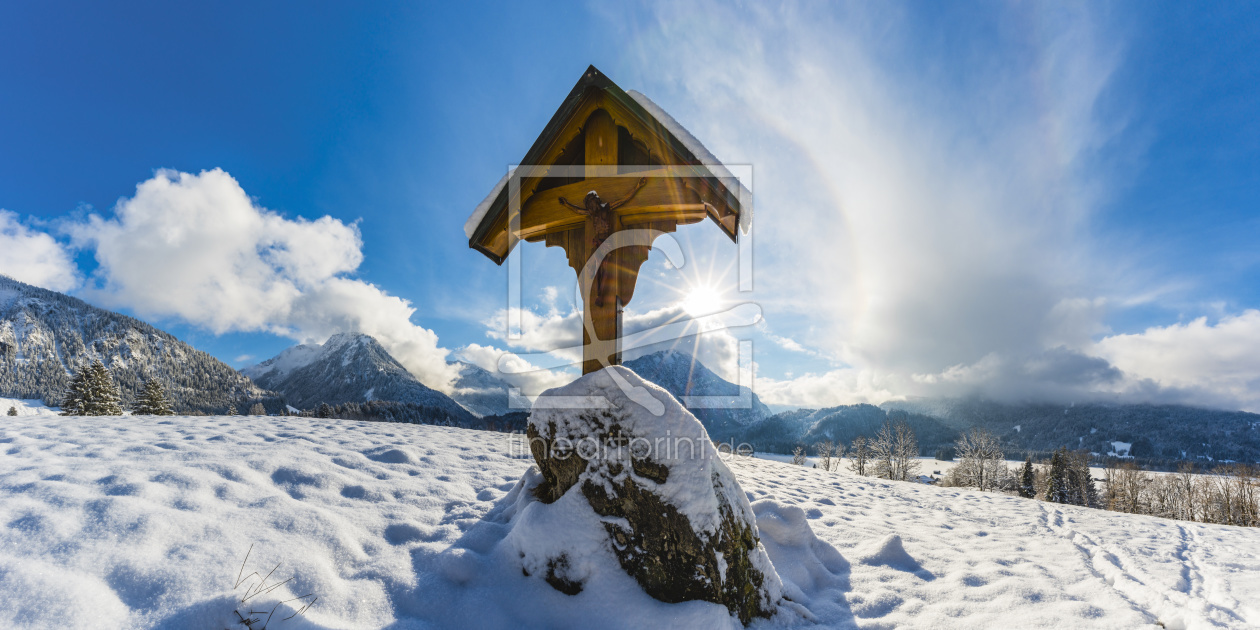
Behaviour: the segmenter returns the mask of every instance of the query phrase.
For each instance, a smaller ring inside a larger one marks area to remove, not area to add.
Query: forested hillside
[[[240,411],[259,401],[278,412],[279,402],[235,370],[205,352],[194,349],[173,336],[139,320],[89,305],[81,300],[0,276],[0,396],[24,399],[39,399],[54,407],[60,403],[75,368],[98,358],[106,365],[121,391],[124,405],[131,404],[149,377],[161,380],[175,411],[221,413],[236,405]]]

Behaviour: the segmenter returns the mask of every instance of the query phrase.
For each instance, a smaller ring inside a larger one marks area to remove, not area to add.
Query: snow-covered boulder
[[[702,426],[672,395],[620,365],[583,376],[571,384],[545,392],[541,399],[566,397],[609,402],[598,409],[548,409],[546,403],[536,405],[527,428],[531,451],[543,477],[532,491],[544,507],[575,514],[590,511],[600,526],[596,543],[612,550],[621,567],[652,597],[670,603],[699,600],[721,604],[743,622],[773,615],[782,596],[782,584],[759,540],[756,518],[747,498]],[[587,571],[576,565],[589,551],[576,548],[590,543],[591,531],[577,531],[558,518],[548,531],[532,530],[550,540],[522,542],[523,570],[538,572],[559,591],[580,593]]]

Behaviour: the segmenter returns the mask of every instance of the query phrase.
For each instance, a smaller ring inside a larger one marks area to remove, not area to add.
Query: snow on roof
[[[489,211],[495,200],[506,186],[511,176],[515,171],[515,167],[511,167],[508,171],[499,181],[484,200],[477,206],[465,224],[464,229],[467,238],[472,239],[477,228]]]
[[[740,205],[739,231],[746,234],[751,227],[751,223],[753,211],[752,194],[741,181],[736,178],[723,163],[714,156],[701,142],[673,117],[645,95],[632,89],[625,92],[655,118],[674,136],[715,176],[721,179],[724,185],[729,186],[731,182],[737,182],[738,189],[730,191],[738,197]]]
[[[726,186],[736,183],[738,188],[730,191],[739,198],[740,206],[739,231],[746,234],[750,230],[753,212],[752,192],[691,133],[674,118],[648,97],[636,91],[630,90],[625,93],[658,121],[706,168]],[[508,171],[477,206],[467,220],[464,227],[465,236],[471,240],[477,228],[485,218],[498,196],[502,193],[515,170],[513,166]]]

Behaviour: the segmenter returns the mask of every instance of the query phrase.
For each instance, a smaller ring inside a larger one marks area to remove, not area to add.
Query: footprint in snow
[[[384,534],[387,541],[394,545],[398,545],[405,544],[409,542],[424,540],[426,536],[424,532],[414,525],[408,524],[393,524],[386,527]]]
[[[394,448],[389,449],[374,449],[363,453],[371,460],[383,463],[394,464],[414,464],[412,456],[402,449]]]
[[[368,491],[362,486],[360,485],[344,486],[340,493],[343,497],[357,499],[362,499],[366,497]]]

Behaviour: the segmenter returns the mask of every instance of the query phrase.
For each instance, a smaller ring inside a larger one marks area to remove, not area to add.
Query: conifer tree
[[[1066,449],[1062,447],[1053,453],[1044,499],[1049,502],[1058,503],[1067,503],[1069,496]]]
[[[1027,457],[1022,470],[1018,491],[1020,496],[1026,498],[1032,498],[1035,496],[1034,481],[1035,476],[1031,456]]]
[[[143,391],[136,402],[132,412],[138,415],[174,415],[161,384],[157,379],[150,379],[145,382]]]
[[[233,416],[237,415],[237,410],[235,404],[229,404],[229,406],[226,415]]]
[[[9,416],[17,416],[18,412],[15,406],[12,406],[8,409],[7,414]]]
[[[1065,454],[1065,471],[1066,481],[1065,486],[1066,498],[1065,502],[1074,505],[1082,505],[1084,500],[1081,491],[1083,483],[1080,473],[1075,464],[1075,458],[1070,454]]]
[[[122,415],[121,395],[108,370],[101,361],[97,360],[93,362],[89,369],[86,378],[82,409],[83,415],[99,416],[110,415]]]
[[[77,416],[88,415],[85,410],[85,400],[88,376],[91,368],[87,365],[81,365],[74,374],[64,396],[61,405],[61,416]]]
[[[1070,495],[1071,503],[1084,506],[1097,508],[1100,504],[1100,499],[1089,466],[1089,457],[1087,452],[1074,452],[1068,460],[1069,479],[1071,484]]]

